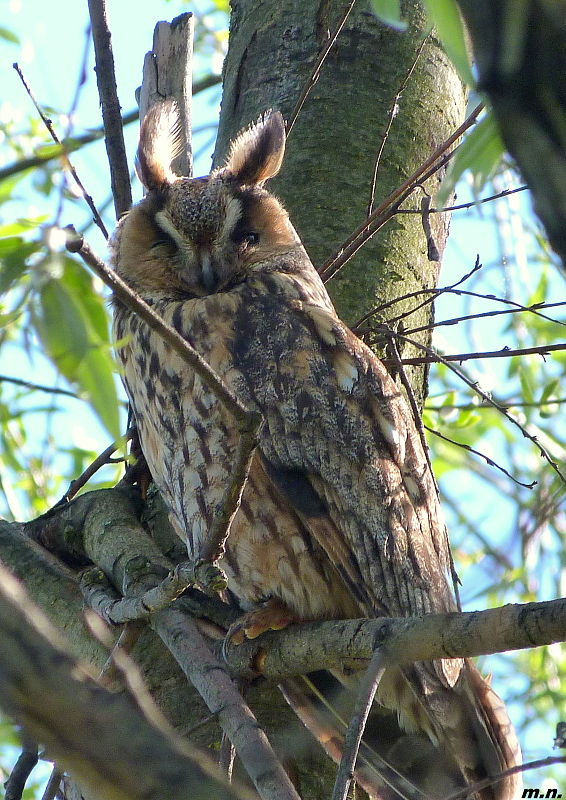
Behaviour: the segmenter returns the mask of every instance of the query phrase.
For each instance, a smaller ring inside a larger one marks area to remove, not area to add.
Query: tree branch
[[[0,700],[2,707],[22,725],[28,734],[45,745],[50,754],[100,800],[136,800],[140,797],[166,797],[172,800],[184,800],[188,797],[241,798],[251,796],[228,786],[207,756],[175,734],[155,707],[152,720],[147,719],[128,697],[101,689],[90,674],[66,652],[59,633],[30,601],[17,581],[5,568],[0,567],[0,632],[2,643],[0,650]]]
[[[131,207],[132,201],[130,178],[123,134],[120,103],[118,98],[110,32],[107,21],[105,0],[88,0],[89,11],[95,50],[96,74],[105,133],[105,141],[110,169],[111,186],[117,220]]]

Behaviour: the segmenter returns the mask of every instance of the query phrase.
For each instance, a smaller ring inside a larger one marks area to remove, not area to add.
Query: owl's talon
[[[240,645],[247,639],[253,639],[270,630],[281,630],[296,620],[295,616],[282,601],[272,597],[264,605],[245,614],[229,627],[223,642],[222,653],[225,661],[227,661],[227,652],[229,644]]]

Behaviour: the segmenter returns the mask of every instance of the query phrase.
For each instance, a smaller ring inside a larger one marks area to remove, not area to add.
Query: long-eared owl
[[[241,627],[248,636],[298,620],[416,615],[457,610],[448,579],[450,555],[435,486],[409,407],[381,362],[341,321],[282,204],[263,187],[281,168],[285,145],[284,123],[280,113],[268,113],[233,140],[226,163],[206,177],[190,179],[172,173],[178,123],[175,105],[169,101],[153,106],[142,125],[137,168],[148,195],[121,220],[111,246],[113,265],[122,278],[202,355],[247,407],[262,413],[265,423],[238,511],[233,521],[221,563],[227,575],[229,590],[246,613]],[[233,418],[204,381],[140,318],[115,302],[115,333],[124,381],[149,469],[169,508],[177,533],[186,540],[190,558],[197,558],[232,469],[239,434]],[[375,699],[398,719],[400,741],[388,744],[384,757],[429,797],[442,798],[460,786],[500,772],[520,759],[517,744],[501,701],[471,664],[455,658],[387,670]],[[516,778],[508,778],[476,794],[482,800],[511,800],[518,791]],[[400,796],[384,786],[383,799]],[[440,770],[429,753],[439,753]]]

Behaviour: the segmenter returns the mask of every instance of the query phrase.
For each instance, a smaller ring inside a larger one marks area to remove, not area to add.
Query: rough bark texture
[[[314,264],[319,267],[363,220],[367,213],[373,168],[392,102],[415,58],[416,51],[426,31],[419,4],[412,1],[405,4],[411,27],[402,35],[382,25],[373,14],[367,0],[358,0],[326,61],[289,137],[283,171],[270,185],[283,200]],[[233,0],[229,50],[224,69],[224,89],[215,163],[221,163],[231,137],[266,109],[278,108],[288,120],[330,31],[334,30],[347,5],[320,0]],[[426,43],[408,85],[402,95],[381,162],[377,180],[376,200],[386,197],[462,122],[466,95],[456,74],[434,37]],[[418,215],[403,215],[387,225],[329,284],[328,288],[343,319],[350,325],[379,303],[414,290],[435,285],[441,263],[428,261],[426,241]],[[441,258],[447,234],[447,218],[435,215],[433,233]],[[430,307],[409,319],[411,327],[429,322]],[[422,369],[415,379],[415,393],[422,399]],[[395,314],[407,309],[405,304],[395,305]],[[422,197],[416,196],[413,207],[417,207]],[[427,188],[434,192],[437,182]]]
[[[566,128],[564,122],[566,107],[566,3],[562,0],[551,3],[540,0],[528,0],[516,5],[509,3],[494,3],[489,0],[457,0],[471,36],[481,87],[489,96],[506,146],[517,162],[534,196],[535,208],[543,223],[551,243],[566,266]]]

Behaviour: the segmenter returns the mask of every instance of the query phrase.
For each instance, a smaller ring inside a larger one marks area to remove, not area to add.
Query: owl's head
[[[193,179],[177,176],[170,167],[179,150],[180,130],[179,116],[174,101],[165,101],[152,107],[143,121],[137,156],[137,172],[147,191],[146,197],[130,211],[119,227],[114,243],[113,261],[117,270],[140,294],[160,292],[176,296],[202,296],[226,289],[242,281],[253,272],[275,269],[280,260],[294,251],[304,251],[284,209],[277,199],[263,188],[266,181],[278,173],[283,159],[285,144],[284,123],[280,112],[269,112],[239,134],[231,143],[228,157],[224,165],[207,176]]]

